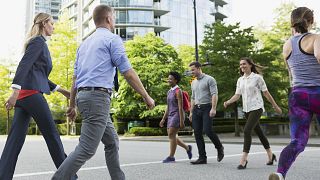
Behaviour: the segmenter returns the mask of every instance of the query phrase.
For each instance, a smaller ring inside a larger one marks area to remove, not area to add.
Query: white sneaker
[[[280,173],[271,173],[269,176],[269,180],[284,180],[284,178],[282,174]]]

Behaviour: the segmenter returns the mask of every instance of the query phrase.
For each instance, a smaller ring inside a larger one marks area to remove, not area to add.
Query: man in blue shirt
[[[99,5],[94,10],[93,15],[93,19],[96,26],[96,31],[81,44],[77,52],[77,56],[74,71],[74,83],[71,90],[70,105],[67,114],[73,121],[76,117],[75,102],[76,91],[78,92],[76,100],[77,106],[80,113],[83,118],[79,143],[75,149],[62,164],[52,178],[54,180],[65,180],[69,179],[80,169],[82,165],[94,155],[99,144],[100,139],[105,146],[105,156],[106,162],[111,178],[115,180],[124,180],[125,176],[120,167],[119,156],[118,152],[119,146],[119,139],[109,116],[110,104],[110,97],[113,85],[113,78],[116,72],[115,70],[116,66],[132,88],[143,97],[143,100],[151,110],[155,105],[154,100],[149,96],[136,73],[132,68],[125,53],[124,47],[120,37],[112,33],[115,26],[115,19],[113,9],[105,5]]]

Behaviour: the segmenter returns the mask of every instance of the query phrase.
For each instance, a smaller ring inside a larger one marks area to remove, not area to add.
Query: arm
[[[56,90],[63,95],[68,99],[70,98],[70,92],[64,89],[59,86],[60,87]]]
[[[266,91],[264,91],[263,94],[266,98],[272,105],[272,106],[277,113],[281,114],[282,112],[281,108],[278,106],[271,95],[268,90]]]
[[[226,108],[231,104],[237,101],[238,99],[239,101],[240,95],[241,94],[234,94],[230,99],[224,102],[224,107]]]
[[[183,102],[182,95],[182,91],[180,90],[176,92],[176,97],[178,101],[179,116],[180,118],[180,128],[184,128],[184,115],[183,104],[182,100]]]
[[[76,113],[75,100],[77,89],[75,88],[76,76],[74,75],[73,77],[73,81],[70,94],[70,102],[69,107],[66,114],[67,114],[67,115],[72,121],[75,120],[75,119],[77,115]]]
[[[124,75],[124,77],[130,86],[139,94],[143,97],[143,99],[149,108],[151,109],[155,106],[155,102],[154,101],[149,95],[146,91],[141,82],[138,76],[134,70],[132,69],[128,69],[130,70],[125,71],[123,75]]]
[[[289,77],[290,87],[292,82],[292,77],[290,69],[287,62],[287,58],[290,54],[292,50],[291,45],[291,43],[289,39],[284,45],[283,48],[283,53],[282,53],[285,64],[288,70]]]
[[[192,122],[193,109],[194,109],[195,104],[194,99],[191,99],[191,104],[189,117],[189,121]]]
[[[214,117],[216,114],[216,109],[218,98],[218,96],[217,95],[213,95],[212,98],[212,106],[210,111],[210,115],[209,113],[210,117]]]
[[[168,105],[167,107],[161,121],[160,120],[159,126],[162,127],[163,127],[166,120],[168,116]]]
[[[315,40],[314,43],[314,54],[316,58],[318,61],[319,64],[320,62],[320,35],[317,35]]]
[[[11,87],[15,87],[17,89],[21,89],[21,85],[24,81],[33,65],[38,59],[42,51],[44,42],[39,38],[36,38],[31,40],[17,68],[13,82]]]

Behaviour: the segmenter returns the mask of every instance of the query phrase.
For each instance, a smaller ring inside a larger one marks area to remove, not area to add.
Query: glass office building
[[[182,44],[194,45],[195,30],[194,29],[194,19],[193,0],[62,0],[63,10],[67,10],[75,28],[77,28],[79,36],[79,41],[81,41],[88,37],[95,29],[94,23],[92,17],[93,9],[100,4],[105,4],[114,8],[116,17],[116,26],[115,33],[119,35],[124,41],[132,39],[136,35],[144,35],[147,33],[152,32],[161,37],[167,42],[175,46]],[[200,44],[203,38],[204,25],[212,23],[218,20],[222,20],[227,17],[222,7],[227,4],[225,0],[196,0],[197,4],[197,15],[198,41]]]
[[[58,20],[59,12],[61,8],[61,0],[27,0],[26,3],[26,23],[25,28],[26,26],[26,32],[28,32],[31,27],[33,23],[33,18],[34,20],[35,15],[41,12],[47,13],[51,15],[55,21]]]

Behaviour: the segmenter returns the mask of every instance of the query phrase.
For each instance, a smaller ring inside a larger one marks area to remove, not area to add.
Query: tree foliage
[[[147,110],[145,103],[142,100],[141,96],[136,93],[125,81],[122,76],[119,78],[120,82],[120,87],[118,95],[115,99],[116,103],[114,103],[116,107],[115,115],[119,118],[147,118],[149,119],[162,117],[163,114],[166,107],[166,98],[169,87],[167,81],[169,71],[176,71],[182,74],[185,70],[183,67],[182,62],[174,48],[170,45],[166,44],[161,38],[155,36],[154,34],[150,33],[143,37],[139,36],[135,36],[133,40],[127,41],[125,45],[127,54],[132,66],[139,76],[144,86],[149,94],[155,101],[157,106],[152,110]],[[180,85],[183,89],[188,86],[188,79],[184,78]]]
[[[50,80],[64,88],[69,90],[71,86],[73,74],[73,69],[76,56],[76,50],[78,46],[76,39],[76,30],[71,28],[71,23],[66,14],[63,13],[59,18],[58,22],[55,25],[55,30],[53,34],[49,43],[49,47],[51,54],[53,64],[53,68],[49,78]],[[55,112],[64,112],[68,104],[67,99],[59,93],[55,93],[55,94],[47,97],[47,98],[52,110]]]
[[[179,45],[177,49],[178,57],[182,60],[183,64],[183,66],[186,70],[187,69],[189,68],[189,64],[194,61],[195,61],[195,48],[189,45],[180,45],[180,47]]]
[[[7,114],[6,112],[7,112],[4,105],[6,101],[9,97],[11,92],[11,89],[9,88],[11,84],[10,71],[6,66],[0,65],[0,104],[1,104],[0,109],[0,134],[4,134],[6,131],[6,125],[7,119],[5,118]]]
[[[269,85],[268,87],[277,102],[283,108],[287,111],[287,97],[289,85],[289,80],[288,73],[282,54],[282,49],[283,45],[288,38],[290,38],[291,34],[290,16],[291,12],[296,6],[292,3],[285,3],[275,10],[276,17],[275,21],[271,27],[271,29],[259,28],[256,29],[255,32],[256,37],[260,40],[261,50],[264,56],[267,56],[271,63],[268,67],[268,70],[266,76],[271,78],[267,78]]]
[[[239,23],[232,25],[227,25],[222,22],[217,22],[206,26],[205,34],[203,42],[200,47],[201,59],[205,59],[213,64],[208,67],[203,68],[204,73],[210,74],[216,79],[218,87],[219,94],[219,98],[218,109],[222,110],[222,102],[230,98],[234,94],[237,80],[239,77],[239,61],[241,57],[251,57],[257,54],[256,45],[257,41],[254,37],[252,30],[252,28],[241,29]]]

